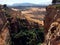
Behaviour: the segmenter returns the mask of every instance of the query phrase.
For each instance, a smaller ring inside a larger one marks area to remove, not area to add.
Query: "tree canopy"
[[[55,4],[57,0],[52,0],[52,3]]]

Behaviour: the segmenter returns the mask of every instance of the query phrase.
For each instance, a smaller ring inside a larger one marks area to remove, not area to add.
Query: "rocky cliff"
[[[1,5],[0,6],[0,45],[10,45],[10,38],[9,29],[5,26],[7,26],[7,19],[5,11],[5,7]]]
[[[49,6],[46,8],[47,12],[47,14],[45,18],[45,22],[44,20],[45,24],[45,30],[46,36],[46,40],[45,40],[47,44],[45,45],[49,44],[47,45],[59,45],[60,43],[60,38],[59,40],[60,36],[60,8],[59,10],[56,6],[52,5],[50,6]]]

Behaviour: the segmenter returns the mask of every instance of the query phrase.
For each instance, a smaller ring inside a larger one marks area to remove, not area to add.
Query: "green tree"
[[[7,9],[8,8],[6,4],[4,4],[3,7],[6,11]]]
[[[52,0],[52,4],[56,4],[56,1],[58,0]]]

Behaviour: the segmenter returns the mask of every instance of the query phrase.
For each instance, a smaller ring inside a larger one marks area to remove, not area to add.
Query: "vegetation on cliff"
[[[18,45],[16,44],[21,45],[38,45],[39,43],[43,43],[44,41],[44,33],[43,29],[44,31],[43,27],[39,28],[34,27],[32,28],[28,26],[30,25],[27,25],[27,21],[25,20],[20,19],[16,19],[16,22],[12,23],[10,22],[9,26],[11,37],[12,45]]]

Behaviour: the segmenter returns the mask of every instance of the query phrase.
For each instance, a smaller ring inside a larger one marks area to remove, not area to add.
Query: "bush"
[[[25,20],[22,21],[22,20],[19,19],[17,20],[18,21],[12,24],[10,23],[10,33],[12,38],[11,39],[12,39],[13,45],[17,45],[18,44],[18,45],[37,45],[40,44],[44,42],[44,28],[43,27],[40,27],[40,28],[33,28],[33,29],[31,29],[30,28],[28,29],[26,24],[27,24],[27,21]],[[26,22],[26,23],[25,22]],[[15,27],[16,26],[16,27]],[[16,28],[16,29],[15,29]]]
[[[17,42],[17,44],[23,45],[24,44],[24,45],[37,45],[44,42],[44,34],[43,31],[40,31],[40,30],[26,30],[26,31],[21,31],[18,33],[14,37],[16,39],[16,41],[18,41],[19,38],[19,43]],[[23,39],[24,39],[24,40]],[[15,41],[15,40],[14,41]],[[23,40],[23,41],[22,40]]]

